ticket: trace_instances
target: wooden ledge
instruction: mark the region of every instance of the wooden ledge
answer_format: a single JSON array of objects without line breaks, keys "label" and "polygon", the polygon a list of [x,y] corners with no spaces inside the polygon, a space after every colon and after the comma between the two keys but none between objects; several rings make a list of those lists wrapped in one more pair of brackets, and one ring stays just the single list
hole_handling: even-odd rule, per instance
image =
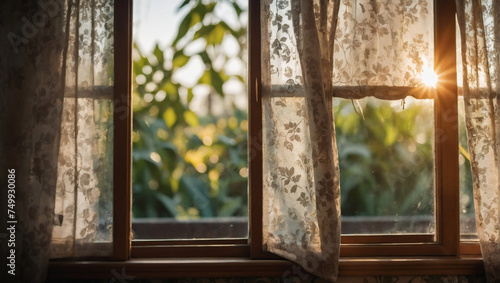
[{"label": "wooden ledge", "polygon": [[[52,279],[85,278],[111,278],[128,276],[128,278],[186,278],[247,277],[281,277],[297,272],[297,266],[286,260],[254,260],[247,258],[201,258],[179,259],[135,259],[124,261],[51,261],[49,265],[48,277]],[[469,275],[484,274],[483,262],[481,258],[455,258],[447,257],[437,258],[341,258],[339,269],[339,276],[355,276],[412,275]]]},{"label": "wooden ledge", "polygon": [[341,276],[375,276],[394,275],[398,276],[413,275],[469,275],[484,274],[484,269],[483,262],[481,257],[464,257],[460,258],[454,257],[430,257],[426,258],[421,257],[417,258],[341,258],[339,270]]},{"label": "wooden ledge", "polygon": [[209,278],[226,277],[255,277],[268,276],[270,277],[279,276],[292,266],[291,262],[284,260],[253,260],[246,258],[203,258],[177,259],[174,258],[170,259],[134,259],[122,262],[116,261],[52,261],[49,265],[48,277],[56,279],[63,278],[112,278],[115,273],[124,274],[137,278],[196,278],[205,277]]}]

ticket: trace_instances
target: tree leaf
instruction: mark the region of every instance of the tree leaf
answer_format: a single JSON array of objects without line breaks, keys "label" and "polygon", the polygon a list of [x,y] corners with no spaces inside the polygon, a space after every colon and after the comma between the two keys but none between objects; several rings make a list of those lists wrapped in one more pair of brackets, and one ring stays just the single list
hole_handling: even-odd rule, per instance
[{"label": "tree leaf", "polygon": [[234,215],[241,206],[242,204],[242,198],[240,197],[235,197],[233,198],[225,199],[222,205],[218,211],[218,216],[221,217],[229,217]]},{"label": "tree leaf", "polygon": [[219,94],[223,97],[224,97],[223,88],[223,83],[224,83],[220,75],[214,69],[210,69],[211,84],[218,94]]},{"label": "tree leaf", "polygon": [[217,138],[218,141],[227,146],[234,146],[236,145],[236,141],[232,138],[228,137],[224,135],[218,135]]},{"label": "tree leaf", "polygon": [[185,6],[192,1],[190,0],[184,0],[184,2],[177,8],[177,12],[178,12]]},{"label": "tree leaf", "polygon": [[164,194],[159,192],[156,192],[155,196],[171,215],[174,216],[177,214],[177,205],[175,201]]},{"label": "tree leaf", "polygon": [[188,104],[191,102],[194,96],[192,88],[189,88],[188,91],[187,100]]},{"label": "tree leaf", "polygon": [[196,177],[192,176],[185,175],[181,177],[179,184],[179,189],[189,193],[192,198],[193,203],[196,208],[200,211],[202,217],[209,217],[213,216],[212,207],[210,200],[205,192],[207,185],[203,181]]},{"label": "tree leaf", "polygon": [[163,65],[164,59],[164,55],[162,50],[160,49],[158,44],[157,43],[153,51],[153,55],[157,58],[158,62],[159,65]]},{"label": "tree leaf", "polygon": [[237,40],[240,36],[237,31],[236,31],[229,26],[226,22],[222,21],[219,23],[225,31],[229,31],[232,35]]},{"label": "tree leaf", "polygon": [[210,85],[211,83],[211,72],[207,70],[208,71],[205,71],[203,75],[202,75],[198,81],[198,84],[203,84]]},{"label": "tree leaf", "polygon": [[210,35],[210,34],[213,30],[215,27],[215,25],[211,24],[209,25],[203,26],[197,31],[195,33],[193,37],[193,41],[199,38],[205,38]]},{"label": "tree leaf", "polygon": [[239,17],[242,12],[242,10],[236,2],[233,2],[232,4],[234,9],[236,12]]},{"label": "tree leaf", "polygon": [[176,68],[180,68],[187,64],[189,61],[191,57],[185,55],[182,49],[177,51],[176,51],[173,58],[172,65],[173,69]]},{"label": "tree leaf", "polygon": [[162,90],[164,91],[168,94],[178,94],[178,90],[176,85],[175,85],[170,81],[167,82],[167,83],[163,85]]},{"label": "tree leaf", "polygon": [[177,35],[172,44],[172,46],[175,46],[179,40],[185,36],[192,25],[193,15],[195,13],[194,9],[187,14],[181,23],[179,27],[179,29]]},{"label": "tree leaf", "polygon": [[170,107],[164,112],[163,117],[165,123],[169,129],[172,129],[177,120],[177,117],[175,112],[173,108],[171,107]]},{"label": "tree leaf", "polygon": [[206,37],[207,45],[220,45],[222,41],[227,30],[224,27],[220,22],[219,24],[215,25],[215,27],[211,30],[210,34]]},{"label": "tree leaf", "polygon": [[186,145],[186,149],[189,150],[196,149],[203,145],[203,141],[196,135],[192,135],[189,139]]},{"label": "tree leaf", "polygon": [[184,119],[187,124],[193,127],[195,127],[199,125],[199,121],[197,115],[193,112],[189,110],[186,110],[183,114]]},{"label": "tree leaf", "polygon": [[209,56],[206,51],[205,49],[204,51],[203,51],[198,54],[201,58],[204,63],[207,64],[212,65],[212,62]]}]

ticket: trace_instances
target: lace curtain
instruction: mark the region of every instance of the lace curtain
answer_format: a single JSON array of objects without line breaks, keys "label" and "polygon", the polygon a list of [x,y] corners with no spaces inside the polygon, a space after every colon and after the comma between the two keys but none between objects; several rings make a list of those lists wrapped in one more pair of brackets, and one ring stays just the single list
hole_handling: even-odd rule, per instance
[{"label": "lace curtain", "polygon": [[[112,205],[113,111],[113,0],[100,0],[86,1],[79,0],[69,3],[67,28],[69,29],[70,40],[67,46],[66,75],[66,84],[61,125],[60,149],[58,159],[58,173],[55,212],[57,221],[52,233],[52,257],[108,256],[112,254]],[[90,243],[101,243],[91,247]]]},{"label": "lace curtain", "polygon": [[[16,275],[8,278],[8,282],[44,282],[49,258],[59,257],[108,256],[112,254],[111,236],[112,216],[112,192],[113,40],[113,0],[69,1],[45,0],[41,1],[3,1],[0,5],[0,30],[5,43],[0,46],[0,87],[3,91],[0,102],[0,127],[5,134],[2,138],[0,164],[2,172],[15,168],[16,188],[15,194],[16,244]],[[1,207],[7,207],[7,195],[1,194]],[[2,255],[7,255],[7,247],[2,241]],[[7,184],[7,174],[1,173],[2,183]],[[6,223],[6,214],[2,212],[0,220]],[[6,266],[6,257],[2,257],[2,265]]]},{"label": "lace curtain", "polygon": [[371,96],[381,99],[403,99],[409,95],[422,95],[422,75],[424,71],[433,69],[434,59],[433,55],[434,45],[433,0],[403,1],[344,0],[341,0],[338,16],[338,26],[335,35],[335,41],[333,61],[333,74],[334,96],[352,99],[356,99]]},{"label": "lace curtain", "polygon": [[332,51],[338,2],[330,1],[322,1],[320,6],[309,1],[264,1],[262,15],[263,22],[262,35],[270,34],[263,44],[262,91],[264,110],[263,162],[264,184],[264,211],[263,225],[264,249],[296,262],[312,273],[332,280],[336,278],[340,241],[340,195],[338,173],[338,163],[335,142],[335,134],[332,121],[331,70],[329,65]]},{"label": "lace curtain", "polygon": [[373,96],[383,99],[400,99],[418,92],[422,71],[433,66],[433,20],[432,0],[404,1],[345,0],[339,1],[261,0],[262,68],[262,95],[264,111],[263,115],[264,195],[263,241],[264,249],[296,262],[308,271],[321,277],[333,280],[337,277],[340,240],[340,194],[338,160],[332,110],[332,96],[355,98]]},{"label": "lace curtain", "polygon": [[463,92],[465,105],[466,123],[473,181],[474,195],[474,201],[476,212],[476,224],[488,282],[500,282],[500,113],[499,106],[500,74],[500,2],[493,0],[484,1],[474,0],[457,0],[457,16],[460,30],[461,46]]}]

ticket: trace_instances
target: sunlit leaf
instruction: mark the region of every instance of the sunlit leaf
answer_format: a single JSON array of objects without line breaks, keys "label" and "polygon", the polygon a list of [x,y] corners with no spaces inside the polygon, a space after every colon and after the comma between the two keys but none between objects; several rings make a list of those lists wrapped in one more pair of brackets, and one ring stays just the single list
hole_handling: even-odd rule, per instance
[{"label": "sunlit leaf", "polygon": [[162,88],[163,92],[164,91],[168,94],[177,94],[178,91],[176,86],[171,82],[169,80]]},{"label": "sunlit leaf", "polygon": [[194,97],[192,88],[190,88],[188,89],[187,102],[190,103],[192,101],[193,97]]},{"label": "sunlit leaf", "polygon": [[183,50],[178,50],[174,55],[172,63],[173,68],[180,68],[187,64],[191,57],[187,56],[183,53]]},{"label": "sunlit leaf", "polygon": [[206,38],[207,44],[210,45],[217,45],[221,44],[222,41],[227,30],[224,27],[220,22],[219,24],[218,24],[214,27]]},{"label": "sunlit leaf", "polygon": [[186,110],[183,114],[184,119],[189,126],[195,127],[199,125],[199,121],[198,118],[195,113],[189,110]]},{"label": "sunlit leaf", "polygon": [[398,132],[397,129],[396,129],[390,125],[386,125],[386,127],[384,145],[388,146],[393,144],[396,140],[398,136]]},{"label": "sunlit leaf", "polygon": [[204,84],[209,85],[211,84],[211,80],[210,71],[208,70],[206,71],[205,71],[198,81],[198,84]]},{"label": "sunlit leaf", "polygon": [[238,75],[232,77],[236,77],[240,82],[245,83],[246,83],[246,81],[242,76]]},{"label": "sunlit leaf", "polygon": [[163,118],[167,127],[171,129],[176,122],[177,121],[177,117],[175,112],[173,108],[169,107],[165,112],[164,111]]}]

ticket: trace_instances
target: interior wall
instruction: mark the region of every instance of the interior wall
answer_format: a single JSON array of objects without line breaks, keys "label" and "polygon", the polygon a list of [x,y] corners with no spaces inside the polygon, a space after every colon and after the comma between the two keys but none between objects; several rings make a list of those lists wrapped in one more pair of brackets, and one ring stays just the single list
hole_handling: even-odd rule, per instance
[{"label": "interior wall", "polygon": [[[192,278],[170,279],[139,279],[129,275],[116,273],[115,278],[94,280],[77,280],[73,279],[69,280],[48,280],[48,282],[64,283],[69,282],[75,283],[82,282],[88,283],[89,282],[99,283],[110,282],[129,282],[152,283],[272,283],[285,282],[289,283],[304,282],[326,282],[325,280],[314,278],[307,274],[285,274],[281,277],[266,277],[244,278]],[[486,278],[482,275],[476,275],[438,276],[427,276],[375,276],[353,277],[339,277],[336,283],[439,283],[443,282],[448,283],[487,283]]]}]

